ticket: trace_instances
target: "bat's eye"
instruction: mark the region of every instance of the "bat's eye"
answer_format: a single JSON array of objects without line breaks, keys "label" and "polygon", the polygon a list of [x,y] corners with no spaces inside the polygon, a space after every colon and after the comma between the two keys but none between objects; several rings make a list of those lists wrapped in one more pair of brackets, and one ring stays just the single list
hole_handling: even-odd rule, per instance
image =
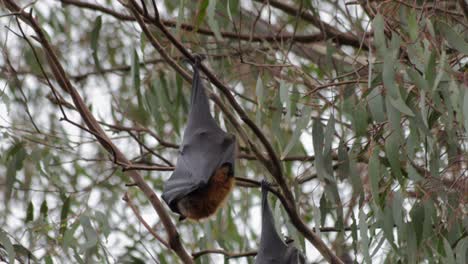
[{"label": "bat's eye", "polygon": [[199,134],[199,136],[206,136],[207,134],[207,132],[205,131],[201,131]]}]

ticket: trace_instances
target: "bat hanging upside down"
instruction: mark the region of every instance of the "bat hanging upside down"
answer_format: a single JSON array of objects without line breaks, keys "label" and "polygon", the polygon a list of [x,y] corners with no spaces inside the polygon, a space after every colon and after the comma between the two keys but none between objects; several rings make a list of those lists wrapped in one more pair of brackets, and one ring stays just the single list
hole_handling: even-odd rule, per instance
[{"label": "bat hanging upside down", "polygon": [[176,204],[181,215],[179,220],[183,220],[187,218],[194,220],[199,220],[213,215],[223,204],[233,187],[235,182],[232,171],[231,165],[225,164],[218,168],[211,177],[207,185],[192,192],[181,198]]},{"label": "bat hanging upside down", "polygon": [[210,107],[199,71],[201,59],[195,55],[194,69],[189,113],[178,155],[176,167],[170,178],[165,183],[162,198],[168,205],[172,211],[180,215],[181,220],[188,218],[194,220],[199,220],[213,215],[226,199],[234,185],[236,141],[235,136],[228,133],[221,129],[211,114]]}]

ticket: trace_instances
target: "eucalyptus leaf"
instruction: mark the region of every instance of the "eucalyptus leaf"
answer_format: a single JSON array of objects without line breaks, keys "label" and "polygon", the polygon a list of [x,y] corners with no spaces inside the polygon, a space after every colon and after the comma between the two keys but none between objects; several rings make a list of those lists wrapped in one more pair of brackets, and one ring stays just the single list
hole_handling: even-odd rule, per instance
[{"label": "eucalyptus leaf", "polygon": [[100,71],[101,67],[98,54],[99,44],[99,38],[102,25],[102,17],[98,15],[94,22],[94,26],[92,31],[90,35],[91,41],[92,56],[95,63],[97,69]]},{"label": "eucalyptus leaf", "polygon": [[372,263],[369,250],[369,242],[370,244],[368,233],[368,229],[366,219],[366,215],[363,211],[362,208],[359,213],[359,225],[358,223],[360,237],[361,239],[360,243],[361,249],[361,253],[363,254],[365,263]]},{"label": "eucalyptus leaf", "polygon": [[464,54],[468,54],[468,44],[463,37],[460,36],[457,32],[452,29],[454,27],[452,27],[445,23],[441,21],[437,23],[437,26],[439,30],[447,41],[452,47],[456,49],[460,52]]},{"label": "eucalyptus leaf", "polygon": [[281,159],[284,159],[294,146],[295,146],[303,132],[303,131],[307,126],[308,125],[310,120],[311,120],[311,114],[312,110],[309,106],[304,106],[302,109],[302,115],[298,121],[297,121],[295,129],[291,138],[281,154]]},{"label": "eucalyptus leaf", "polygon": [[16,255],[13,245],[8,237],[8,234],[2,229],[0,229],[0,245],[2,245],[6,252],[7,252],[8,256],[9,263],[14,263]]}]

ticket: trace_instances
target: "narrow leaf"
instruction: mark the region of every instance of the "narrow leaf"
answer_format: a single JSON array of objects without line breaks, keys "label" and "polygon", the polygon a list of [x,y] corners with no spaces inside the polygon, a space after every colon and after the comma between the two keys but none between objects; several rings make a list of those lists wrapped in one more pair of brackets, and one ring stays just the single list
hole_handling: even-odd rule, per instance
[{"label": "narrow leaf", "polygon": [[84,246],[85,250],[86,249],[93,247],[97,244],[98,240],[97,234],[90,221],[89,217],[82,215],[80,218],[80,223],[84,231],[85,236],[87,241]]},{"label": "narrow leaf", "polygon": [[8,254],[8,257],[9,263],[15,263],[15,258],[16,254],[13,246],[7,234],[4,230],[0,229],[0,243]]},{"label": "narrow leaf", "polygon": [[467,133],[468,135],[468,89],[465,89],[464,93],[463,106],[463,113],[465,126],[465,130]]},{"label": "narrow leaf", "polygon": [[361,208],[360,212],[359,213],[359,232],[361,239],[361,247],[362,251],[361,252],[364,256],[364,262],[367,263],[371,264],[372,262],[370,257],[369,248],[369,244],[368,229],[366,221],[366,215]]},{"label": "narrow leaf", "polygon": [[219,30],[219,26],[215,18],[215,12],[217,0],[209,0],[209,4],[207,8],[208,18],[208,24],[211,29],[214,33],[215,37],[218,41],[222,41],[223,38],[222,37]]},{"label": "narrow leaf", "polygon": [[102,26],[102,17],[98,16],[95,21],[94,24],[93,31],[92,29],[90,38],[92,53],[93,59],[95,63],[97,69],[100,70],[101,68],[98,56],[98,48],[100,31]]},{"label": "narrow leaf", "polygon": [[132,79],[132,83],[137,95],[137,98],[139,107],[143,106],[142,96],[140,88],[141,81],[140,78],[140,69],[139,58],[138,54],[136,50],[133,50],[132,57],[131,73]]},{"label": "narrow leaf", "polygon": [[370,181],[371,193],[373,198],[372,201],[378,204],[379,198],[379,183],[381,176],[381,167],[379,159],[379,149],[375,148],[371,157],[369,161],[369,173]]},{"label": "narrow leaf", "polygon": [[40,208],[40,215],[45,219],[47,219],[48,215],[48,207],[47,202],[48,201],[44,200],[41,205]]},{"label": "narrow leaf", "polygon": [[262,78],[259,76],[256,83],[256,92],[257,102],[260,108],[263,106],[264,100],[264,88]]},{"label": "narrow leaf", "polygon": [[34,205],[31,200],[28,204],[26,218],[25,223],[27,223],[34,220]]},{"label": "narrow leaf", "polygon": [[304,106],[302,110],[302,115],[301,117],[296,124],[296,126],[292,136],[290,140],[282,153],[281,158],[282,159],[287,155],[296,144],[301,136],[303,131],[307,126],[311,118],[311,114],[312,108],[308,107],[309,106]]},{"label": "narrow leaf", "polygon": [[468,43],[464,40],[465,39],[452,29],[452,27],[443,22],[439,22],[437,25],[440,31],[449,44],[451,46],[456,49],[460,52],[464,54],[468,54]]},{"label": "narrow leaf", "polygon": [[70,196],[68,196],[65,200],[63,206],[61,210],[60,221],[60,233],[62,236],[64,235],[67,228],[67,219],[70,208]]},{"label": "narrow leaf", "polygon": [[373,21],[374,37],[374,43],[380,55],[381,55],[385,54],[386,46],[385,42],[384,25],[384,20],[382,15],[381,14],[377,14],[374,19]]}]

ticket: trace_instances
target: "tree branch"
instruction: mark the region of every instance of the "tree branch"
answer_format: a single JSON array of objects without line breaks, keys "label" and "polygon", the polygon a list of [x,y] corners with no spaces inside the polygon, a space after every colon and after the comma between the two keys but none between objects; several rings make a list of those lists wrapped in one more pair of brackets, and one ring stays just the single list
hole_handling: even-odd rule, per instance
[{"label": "tree branch", "polygon": [[343,33],[329,24],[324,22],[314,15],[307,10],[306,9],[298,10],[293,6],[286,3],[274,0],[255,0],[256,2],[267,3],[272,6],[279,9],[292,16],[297,16],[298,14],[304,20],[310,22],[319,29],[322,33],[324,39],[330,39],[336,43],[342,45],[349,45],[354,47],[363,49],[368,50],[367,44],[360,40],[360,39],[349,33]]},{"label": "tree branch", "polygon": [[[272,34],[258,35],[244,34],[232,32],[221,31],[220,34],[223,38],[242,40],[252,42],[278,42],[291,41],[305,43],[313,43],[326,40],[325,36],[321,33],[301,35],[288,33],[284,34]],[[135,17],[124,14],[118,12],[100,5],[80,1],[74,0],[59,0],[64,4],[66,4],[101,12],[112,16],[123,21],[136,21]],[[189,32],[195,32],[204,35],[211,36],[215,36],[215,33],[210,29],[200,27],[196,28],[192,24],[180,23],[180,29]],[[164,26],[174,28],[177,26],[177,22],[169,19],[161,19],[161,22]],[[145,17],[145,22],[155,19],[149,16]]]},{"label": "tree branch", "polygon": [[162,244],[167,248],[170,249],[170,247],[169,243],[156,233],[143,218],[136,207],[133,203],[129,196],[127,192],[125,192],[123,197],[122,198],[132,210],[135,215],[137,218],[143,225],[147,230],[150,233]]}]

